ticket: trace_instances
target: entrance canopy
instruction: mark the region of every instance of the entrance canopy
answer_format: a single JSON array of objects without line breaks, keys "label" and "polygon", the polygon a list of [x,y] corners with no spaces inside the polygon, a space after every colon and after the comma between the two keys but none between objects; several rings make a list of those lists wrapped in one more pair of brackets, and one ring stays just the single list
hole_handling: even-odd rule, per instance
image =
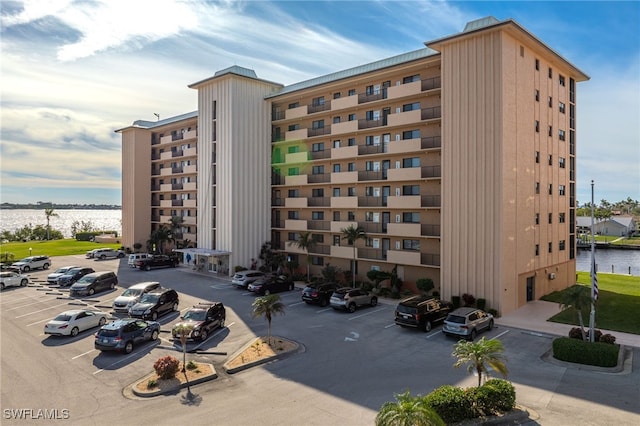
[{"label": "entrance canopy", "polygon": [[231,252],[222,250],[218,250],[203,248],[184,248],[180,249],[174,249],[174,252],[178,253],[182,253],[184,265],[192,266],[194,270],[214,272],[215,273],[228,274],[229,270],[229,257]]}]

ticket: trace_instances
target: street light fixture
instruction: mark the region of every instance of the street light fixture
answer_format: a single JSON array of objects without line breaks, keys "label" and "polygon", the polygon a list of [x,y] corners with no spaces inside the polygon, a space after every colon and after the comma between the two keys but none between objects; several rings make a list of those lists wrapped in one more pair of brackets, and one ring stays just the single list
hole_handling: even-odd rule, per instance
[{"label": "street light fixture", "polygon": [[31,257],[32,253],[32,249],[30,246],[29,250],[29,254]]}]

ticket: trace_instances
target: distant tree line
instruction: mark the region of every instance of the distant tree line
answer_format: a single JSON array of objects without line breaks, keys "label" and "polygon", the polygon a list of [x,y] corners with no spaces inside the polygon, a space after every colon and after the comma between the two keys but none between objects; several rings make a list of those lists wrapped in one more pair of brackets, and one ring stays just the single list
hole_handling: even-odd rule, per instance
[{"label": "distant tree line", "polygon": [[[599,204],[594,203],[594,216],[599,219],[603,219],[608,218],[616,214],[628,215],[636,217],[640,217],[640,202],[629,197],[625,200],[614,203],[611,203],[604,199],[601,200]],[[591,216],[591,202],[588,202],[579,207],[576,212],[577,216]]]},{"label": "distant tree line", "polygon": [[30,203],[26,204],[10,203],[0,203],[0,209],[30,209],[37,210],[49,208],[52,209],[65,210],[71,209],[94,210],[120,210],[123,208],[119,205],[99,204],[63,204],[38,202],[34,204]]},{"label": "distant tree line", "polygon": [[[44,213],[47,224],[44,226],[39,224],[35,226],[30,223],[14,231],[0,230],[0,241],[42,241],[49,240],[64,239],[63,232],[51,228],[50,223],[51,217],[58,217],[53,208],[45,208]],[[72,236],[75,238],[78,233],[96,232],[95,225],[90,221],[74,221],[71,226]]]}]

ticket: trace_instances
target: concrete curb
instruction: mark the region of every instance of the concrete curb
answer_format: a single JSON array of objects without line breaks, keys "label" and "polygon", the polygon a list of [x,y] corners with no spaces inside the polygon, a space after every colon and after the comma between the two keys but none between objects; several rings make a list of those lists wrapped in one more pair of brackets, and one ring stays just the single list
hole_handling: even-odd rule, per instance
[{"label": "concrete curb", "polygon": [[292,350],[274,355],[273,356],[258,360],[235,367],[228,367],[231,361],[238,357],[243,352],[254,344],[258,340],[262,337],[257,337],[251,340],[240,349],[233,354],[223,365],[223,367],[228,374],[233,374],[263,364],[276,360],[285,358],[292,354],[304,352],[305,348],[302,344],[288,339],[277,336],[271,336],[274,338],[285,340],[294,344],[296,347]]},{"label": "concrete curb", "polygon": [[175,386],[169,389],[149,392],[141,392],[136,389],[137,384],[144,382],[155,376],[155,373],[151,373],[129,385],[125,391],[129,388],[133,395],[144,398],[148,398],[163,395],[172,394],[181,389],[193,386],[216,379],[218,376],[213,364],[201,363],[210,367],[212,372],[212,373],[201,378],[188,383],[181,383],[180,386]]}]

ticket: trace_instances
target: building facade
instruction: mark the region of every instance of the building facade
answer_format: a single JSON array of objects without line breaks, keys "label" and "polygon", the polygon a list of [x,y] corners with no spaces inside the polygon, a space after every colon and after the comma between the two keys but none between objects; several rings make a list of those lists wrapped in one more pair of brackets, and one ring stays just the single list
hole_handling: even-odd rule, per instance
[{"label": "building facade", "polygon": [[[166,215],[184,210],[154,208],[153,201],[182,199],[183,189],[145,193],[144,183],[128,186],[129,178],[163,186],[184,175],[170,173],[162,182],[137,170],[154,164],[154,153],[169,156],[152,145],[153,135],[168,134],[197,118],[197,154],[194,158],[197,187],[185,197],[195,197],[196,241],[197,250],[217,250],[225,256],[208,256],[208,269],[228,272],[236,265],[248,266],[266,240],[287,255],[290,261],[306,267],[308,254],[313,274],[329,263],[347,272],[354,266],[358,279],[365,279],[368,270],[396,271],[407,289],[415,290],[418,278],[431,278],[444,299],[465,294],[487,299],[488,306],[505,313],[546,293],[575,283],[576,83],[589,78],[511,19],[503,22],[487,18],[469,23],[462,33],[426,43],[426,48],[287,86],[259,79],[253,71],[234,66],[189,87],[198,90],[198,114],[157,123],[137,122],[121,131],[123,139],[123,238],[125,243],[145,237],[144,216],[153,224],[167,222]],[[343,229],[359,226],[367,235],[352,246],[344,238]],[[316,242],[306,250],[298,248],[297,239],[309,232]]]}]

